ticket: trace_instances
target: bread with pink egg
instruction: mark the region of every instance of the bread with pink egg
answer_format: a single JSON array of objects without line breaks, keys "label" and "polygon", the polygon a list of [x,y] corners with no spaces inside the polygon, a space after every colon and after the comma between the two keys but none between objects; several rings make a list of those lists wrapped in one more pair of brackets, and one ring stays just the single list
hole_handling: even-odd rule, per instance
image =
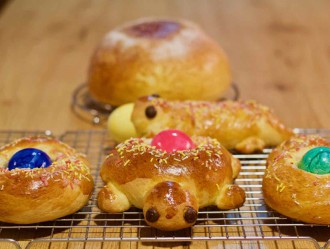
[{"label": "bread with pink egg", "polygon": [[132,206],[142,209],[146,223],[155,228],[168,231],[178,230],[192,226],[197,220],[199,209],[207,206],[214,205],[221,209],[233,209],[242,206],[245,200],[245,193],[239,186],[233,183],[234,179],[238,176],[241,166],[239,160],[233,157],[217,140],[205,137],[194,136],[190,139],[186,134],[176,130],[168,130],[160,133],[151,140],[142,138],[131,138],[117,145],[106,158],[101,167],[101,177],[106,184],[100,191],[98,195],[98,207],[107,212],[124,212]]}]

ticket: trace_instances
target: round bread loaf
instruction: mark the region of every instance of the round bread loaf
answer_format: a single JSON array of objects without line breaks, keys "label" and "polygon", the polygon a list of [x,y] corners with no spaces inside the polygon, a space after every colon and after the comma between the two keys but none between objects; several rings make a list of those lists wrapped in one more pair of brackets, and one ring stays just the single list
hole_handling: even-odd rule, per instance
[{"label": "round bread loaf", "polygon": [[187,99],[204,100],[218,100],[228,88],[231,81],[231,75],[229,65],[226,56],[218,44],[207,35],[196,25],[188,21],[180,20],[149,18],[144,18],[123,25],[108,33],[97,48],[92,58],[89,70],[88,85],[90,94],[96,101],[117,106],[134,101],[139,97],[152,94],[158,94],[165,98],[183,100]]}]

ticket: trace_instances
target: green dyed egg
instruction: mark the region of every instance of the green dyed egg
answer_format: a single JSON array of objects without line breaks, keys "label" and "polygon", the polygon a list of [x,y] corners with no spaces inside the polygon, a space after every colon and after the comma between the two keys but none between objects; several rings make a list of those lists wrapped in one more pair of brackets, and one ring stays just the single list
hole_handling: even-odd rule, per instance
[{"label": "green dyed egg", "polygon": [[299,168],[308,172],[321,175],[324,174],[330,174],[330,148],[326,147],[317,147],[310,150],[305,154],[300,162],[299,161],[298,168]]}]

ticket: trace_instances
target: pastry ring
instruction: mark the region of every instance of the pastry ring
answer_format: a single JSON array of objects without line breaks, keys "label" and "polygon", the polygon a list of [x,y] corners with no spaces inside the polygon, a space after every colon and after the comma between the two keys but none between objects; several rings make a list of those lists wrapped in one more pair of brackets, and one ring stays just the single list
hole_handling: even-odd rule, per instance
[{"label": "pastry ring", "polygon": [[267,167],[263,181],[263,193],[266,204],[278,212],[284,215],[294,219],[309,223],[322,224],[330,224],[330,143],[322,137],[308,135],[310,136],[296,136],[283,143],[271,152],[267,161]]},{"label": "pastry ring", "polygon": [[89,164],[85,156],[77,152],[72,148],[65,144],[53,138],[40,136],[19,139],[11,143],[0,148],[0,221],[4,222],[20,224],[28,224],[52,220],[64,216],[74,213],[83,207],[88,201],[93,189],[94,183],[90,173]]}]

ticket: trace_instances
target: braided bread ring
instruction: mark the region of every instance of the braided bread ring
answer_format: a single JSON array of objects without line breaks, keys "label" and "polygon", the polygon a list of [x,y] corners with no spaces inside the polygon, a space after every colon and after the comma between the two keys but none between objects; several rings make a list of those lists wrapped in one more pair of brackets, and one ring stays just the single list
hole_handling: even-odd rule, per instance
[{"label": "braided bread ring", "polygon": [[[74,213],[83,207],[88,201],[94,186],[93,180],[90,174],[89,163],[84,155],[77,153],[74,149],[63,143],[55,139],[47,137],[36,136],[32,137],[22,138],[0,148],[0,221],[19,224],[29,224],[51,220]],[[46,168],[23,169],[17,168],[10,171],[7,168],[9,159],[18,151],[25,148],[34,148],[39,149],[47,153],[52,160],[52,164]]]},{"label": "braided bread ring", "polygon": [[309,223],[324,224],[330,224],[330,174],[319,175],[307,172],[298,168],[298,164],[306,152],[313,148],[321,146],[330,147],[330,143],[324,139],[318,136],[295,136],[282,144],[272,151],[267,161],[267,167],[263,181],[263,192],[266,204],[278,212],[288,217]]}]

